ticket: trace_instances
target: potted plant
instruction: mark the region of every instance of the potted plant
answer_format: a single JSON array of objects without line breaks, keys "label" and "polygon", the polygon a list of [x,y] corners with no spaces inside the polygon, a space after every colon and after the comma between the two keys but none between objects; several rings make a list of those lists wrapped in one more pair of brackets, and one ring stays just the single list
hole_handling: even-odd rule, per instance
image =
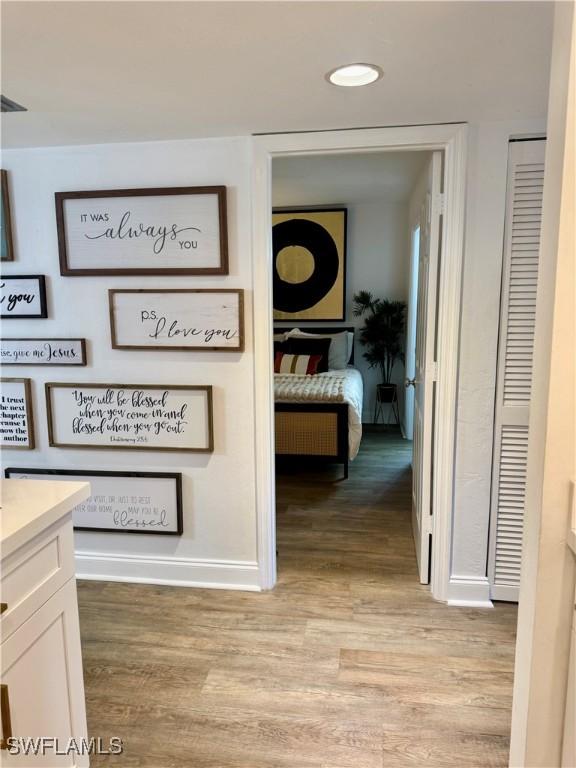
[{"label": "potted plant", "polygon": [[371,367],[379,368],[381,375],[381,381],[377,389],[377,397],[380,403],[397,403],[396,385],[391,380],[393,370],[397,361],[404,361],[403,345],[405,326],[406,303],[402,301],[393,301],[386,299],[375,298],[369,291],[360,291],[354,295],[353,304],[353,313],[355,317],[364,317],[364,324],[360,330],[359,341],[367,350],[362,354]]}]

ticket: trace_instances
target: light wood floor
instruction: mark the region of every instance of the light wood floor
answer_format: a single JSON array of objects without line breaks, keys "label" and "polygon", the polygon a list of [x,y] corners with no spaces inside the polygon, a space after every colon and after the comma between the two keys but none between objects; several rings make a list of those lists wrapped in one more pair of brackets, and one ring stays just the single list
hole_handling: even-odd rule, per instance
[{"label": "light wood floor", "polygon": [[90,736],[123,737],[125,748],[123,756],[92,758],[92,766],[167,768],[394,768],[398,766],[478,768],[507,765],[516,608],[502,603],[491,610],[452,608],[432,601],[427,588],[418,585],[410,526],[410,468],[406,443],[398,438],[368,433],[347,482],[325,482],[340,475],[338,470],[317,474],[288,474],[278,477],[279,584],[273,592],[260,594],[93,582],[78,584]]}]

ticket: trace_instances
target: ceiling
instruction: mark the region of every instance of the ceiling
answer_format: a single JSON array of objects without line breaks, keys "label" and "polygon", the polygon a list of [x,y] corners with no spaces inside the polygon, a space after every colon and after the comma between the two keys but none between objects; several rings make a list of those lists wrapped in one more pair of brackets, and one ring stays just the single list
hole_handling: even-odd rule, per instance
[{"label": "ceiling", "polygon": [[390,203],[403,203],[408,201],[411,191],[430,156],[428,152],[413,151],[409,152],[389,152],[280,158],[273,161],[273,205],[278,207],[299,205],[306,206],[333,204],[348,204],[375,201]]},{"label": "ceiling", "polygon": [[[2,0],[2,94],[28,107],[29,112],[2,115],[3,145],[8,147],[149,140],[405,124],[545,117],[546,108],[553,2],[365,2],[358,0],[347,2],[123,2],[34,2]],[[364,60],[383,67],[384,79],[363,89],[335,88],[324,79],[325,73],[338,65]]]}]

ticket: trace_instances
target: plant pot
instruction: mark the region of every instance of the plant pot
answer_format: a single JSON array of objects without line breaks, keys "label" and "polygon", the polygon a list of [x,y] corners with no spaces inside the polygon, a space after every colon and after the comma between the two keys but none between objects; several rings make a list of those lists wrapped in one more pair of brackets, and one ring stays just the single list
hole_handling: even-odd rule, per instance
[{"label": "plant pot", "polygon": [[397,384],[391,384],[381,383],[377,385],[377,401],[381,403],[391,403],[397,401]]}]

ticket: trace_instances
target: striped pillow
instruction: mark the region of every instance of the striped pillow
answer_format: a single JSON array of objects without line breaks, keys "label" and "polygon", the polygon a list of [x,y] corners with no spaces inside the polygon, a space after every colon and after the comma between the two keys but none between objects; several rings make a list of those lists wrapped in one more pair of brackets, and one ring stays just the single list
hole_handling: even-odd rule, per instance
[{"label": "striped pillow", "polygon": [[299,355],[283,353],[278,351],[275,356],[274,369],[275,373],[291,374],[312,375],[317,374],[318,367],[323,355]]}]

